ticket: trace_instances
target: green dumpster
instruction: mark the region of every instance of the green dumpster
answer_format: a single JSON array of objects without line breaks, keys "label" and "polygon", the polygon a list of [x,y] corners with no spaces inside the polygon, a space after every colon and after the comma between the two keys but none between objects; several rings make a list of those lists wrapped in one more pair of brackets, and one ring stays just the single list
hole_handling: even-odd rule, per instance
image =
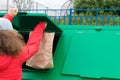
[{"label": "green dumpster", "polygon": [[23,65],[23,73],[22,80],[120,80],[120,27],[110,26],[111,27],[105,26],[89,26],[77,25],[79,26],[73,25],[56,25],[48,16],[44,14],[38,14],[32,13],[28,14],[18,14],[13,21],[14,28],[20,32],[24,37],[27,42],[27,40],[29,35],[29,31],[30,31],[34,28],[35,24],[41,21],[44,21],[48,23],[48,26],[46,30],[48,32],[56,32],[53,47],[54,47],[53,50],[54,56],[53,54],[54,60],[54,68],[52,69],[45,70],[35,69],[28,67],[24,64]]}]

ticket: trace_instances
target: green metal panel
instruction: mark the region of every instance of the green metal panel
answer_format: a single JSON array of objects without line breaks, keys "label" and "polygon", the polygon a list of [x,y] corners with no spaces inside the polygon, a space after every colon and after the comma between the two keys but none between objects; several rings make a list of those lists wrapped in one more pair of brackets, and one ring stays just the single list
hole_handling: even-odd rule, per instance
[{"label": "green metal panel", "polygon": [[92,77],[97,78],[104,77],[108,77],[113,78],[111,77],[116,77],[120,78],[119,73],[120,75],[120,65],[118,64],[120,60],[119,58],[120,54],[120,34],[118,32],[114,31],[101,31],[97,32],[96,30],[83,30],[85,31],[80,31],[76,32],[72,38],[69,49],[68,50],[68,54],[69,54],[66,59],[64,67],[62,73],[64,74],[79,75],[85,77]]},{"label": "green metal panel", "polygon": [[120,75],[119,77],[120,71],[120,67],[119,63],[120,59],[119,56],[120,56],[119,52],[120,54],[120,28],[108,27],[108,29],[105,27],[97,27],[83,26],[79,26],[79,28],[76,27],[78,26],[71,26],[75,28],[74,29],[70,28],[71,27],[66,26],[72,33],[71,41],[69,46],[67,54],[68,54],[66,58],[65,63],[62,70],[62,74],[64,74],[74,76],[78,75],[82,77],[95,78],[101,79],[105,78],[114,80],[116,80],[112,78],[115,78],[120,79]]}]

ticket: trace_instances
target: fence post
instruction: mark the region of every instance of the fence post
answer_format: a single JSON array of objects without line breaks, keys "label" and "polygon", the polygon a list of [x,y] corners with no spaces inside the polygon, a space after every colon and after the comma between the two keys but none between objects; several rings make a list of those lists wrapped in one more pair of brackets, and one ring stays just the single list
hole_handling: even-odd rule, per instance
[{"label": "fence post", "polygon": [[72,23],[72,8],[70,8],[69,20],[69,25],[73,24]]},{"label": "fence post", "polygon": [[98,25],[98,20],[99,12],[98,14],[99,10],[97,8],[96,13],[96,25]]}]

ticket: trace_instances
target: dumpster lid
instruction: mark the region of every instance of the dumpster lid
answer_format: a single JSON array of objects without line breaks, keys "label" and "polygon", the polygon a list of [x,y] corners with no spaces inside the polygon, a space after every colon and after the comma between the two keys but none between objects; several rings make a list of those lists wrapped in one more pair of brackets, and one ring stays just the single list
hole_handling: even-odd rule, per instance
[{"label": "dumpster lid", "polygon": [[[120,64],[119,66],[120,57],[119,59],[120,53],[120,36],[119,31],[97,31],[93,29],[94,30],[82,30],[76,31],[70,30],[71,34],[72,32],[72,37],[70,39],[71,40],[69,44],[69,48],[68,48],[66,53],[67,55],[66,60],[63,67],[62,74],[73,75],[80,75],[82,77],[87,77],[98,78],[102,77],[111,78],[120,78],[119,73],[120,75]],[[68,40],[68,39],[66,40],[67,42]]]},{"label": "dumpster lid", "polygon": [[50,32],[61,32],[61,31],[57,26],[50,18],[50,16],[49,18],[46,14],[34,13],[18,13],[18,15],[14,18],[13,23],[15,29],[20,30],[33,30],[35,26],[36,25],[40,22],[47,22],[47,27],[45,31]]}]

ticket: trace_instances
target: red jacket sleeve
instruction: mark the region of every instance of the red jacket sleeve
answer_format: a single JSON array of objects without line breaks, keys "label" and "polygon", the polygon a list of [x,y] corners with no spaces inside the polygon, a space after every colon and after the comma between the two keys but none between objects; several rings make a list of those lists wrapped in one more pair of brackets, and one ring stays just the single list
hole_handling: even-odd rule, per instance
[{"label": "red jacket sleeve", "polygon": [[7,14],[2,17],[5,18],[11,21],[13,20],[13,17],[11,15]]},{"label": "red jacket sleeve", "polygon": [[23,52],[21,53],[20,54],[19,58],[21,62],[22,63],[23,63],[37,52],[39,48],[40,42],[41,39],[43,34],[43,30],[45,29],[45,24],[43,23],[39,23],[35,28],[31,34],[29,38],[26,46]]}]

